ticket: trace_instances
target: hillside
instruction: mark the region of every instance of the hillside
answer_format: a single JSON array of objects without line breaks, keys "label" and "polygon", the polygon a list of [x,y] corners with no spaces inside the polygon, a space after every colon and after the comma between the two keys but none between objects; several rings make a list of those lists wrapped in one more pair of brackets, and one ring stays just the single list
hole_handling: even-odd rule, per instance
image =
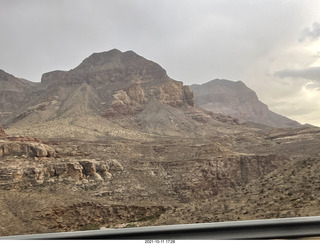
[{"label": "hillside", "polygon": [[269,110],[268,106],[260,101],[254,91],[249,88],[241,81],[234,82],[227,80],[216,79],[201,85],[194,84],[190,86],[194,93],[195,103],[202,108],[216,113],[220,113],[237,118],[242,122],[253,122],[279,128],[299,126],[300,124],[297,122],[275,113]]},{"label": "hillside", "polygon": [[214,198],[204,200],[203,203],[191,205],[187,204],[179,210],[168,211],[157,221],[156,225],[193,223],[206,222],[216,222],[245,220],[268,219],[313,216],[318,216],[320,212],[319,203],[319,189],[318,185],[320,181],[318,175],[320,171],[319,162],[319,158],[310,158],[299,161],[290,162],[275,170],[269,174],[251,182],[244,187],[229,188]]},{"label": "hillside", "polygon": [[14,76],[0,69],[0,123],[2,123],[11,115],[16,111],[20,109],[24,104],[32,99],[30,92],[36,84],[31,82],[24,79],[17,78]]}]

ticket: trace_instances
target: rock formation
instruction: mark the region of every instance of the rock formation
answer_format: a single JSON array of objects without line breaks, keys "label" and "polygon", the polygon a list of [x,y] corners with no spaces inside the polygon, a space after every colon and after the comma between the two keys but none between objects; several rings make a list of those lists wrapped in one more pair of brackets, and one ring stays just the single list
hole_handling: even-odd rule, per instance
[{"label": "rock formation", "polygon": [[241,81],[234,82],[227,80],[216,79],[201,85],[192,85],[191,88],[194,93],[196,104],[202,108],[216,113],[220,113],[237,118],[242,122],[253,122],[279,128],[299,126],[300,124],[297,122],[275,113],[269,110],[268,106],[260,101],[254,91],[249,88]]},{"label": "rock formation", "polygon": [[39,143],[31,142],[19,142],[4,140],[0,140],[0,157],[7,156],[23,156],[21,155],[32,157],[54,157],[55,155],[55,150],[49,146],[38,142]]}]

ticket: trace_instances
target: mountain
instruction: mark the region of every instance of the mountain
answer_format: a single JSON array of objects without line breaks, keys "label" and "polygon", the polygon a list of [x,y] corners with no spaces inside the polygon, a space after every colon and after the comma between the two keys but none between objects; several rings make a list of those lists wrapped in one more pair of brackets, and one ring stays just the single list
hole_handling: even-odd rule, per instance
[{"label": "mountain", "polygon": [[275,113],[269,110],[268,106],[260,101],[254,91],[249,88],[241,81],[234,82],[232,81],[221,79],[216,79],[201,85],[194,84],[190,86],[194,94],[196,106],[197,105],[204,109],[218,113],[226,114],[239,119],[240,122],[253,122],[279,128],[299,126],[301,125],[297,122]]},{"label": "mountain", "polygon": [[31,90],[35,84],[31,82],[24,79],[17,78],[14,76],[0,69],[0,122],[2,122],[8,118],[13,112],[17,110],[32,98],[28,95]]},{"label": "mountain", "polygon": [[[0,90],[15,91],[14,95],[8,97],[4,91],[1,95],[2,103],[10,105],[10,111],[0,123],[4,128],[6,133],[0,128],[0,165],[0,235],[70,231],[104,228],[112,228],[154,225],[207,222],[256,218],[291,217],[306,214],[317,215],[320,189],[315,183],[319,183],[320,163],[319,157],[320,129],[316,127],[303,127],[277,128],[261,124],[264,120],[273,126],[281,119],[282,125],[293,121],[270,112],[267,106],[259,101],[255,93],[241,82],[221,81],[211,82],[202,94],[204,99],[199,102],[214,106],[214,112],[195,106],[193,91],[181,82],[171,79],[160,65],[146,59],[131,51],[123,52],[115,49],[110,51],[92,54],[76,67],[68,71],[54,71],[43,74],[41,83],[31,83],[3,72]],[[248,122],[244,125],[229,115],[217,114],[221,108],[228,112],[237,112],[241,120],[248,117],[259,118],[258,122]],[[194,85],[196,95],[199,87]]]},{"label": "mountain", "polygon": [[8,133],[15,135],[21,134],[36,137],[64,137],[94,139],[108,137],[135,138],[145,137],[151,134],[179,135],[183,133],[192,135],[201,130],[203,122],[209,120],[213,123],[234,123],[228,116],[215,118],[216,115],[194,108],[194,100],[192,91],[180,81],[176,81],[170,78],[161,66],[140,56],[132,51],[123,52],[114,49],[106,52],[92,54],[75,68],[68,71],[54,71],[43,74],[41,82],[33,87],[24,97],[23,104],[4,120],[3,125],[8,128]]}]

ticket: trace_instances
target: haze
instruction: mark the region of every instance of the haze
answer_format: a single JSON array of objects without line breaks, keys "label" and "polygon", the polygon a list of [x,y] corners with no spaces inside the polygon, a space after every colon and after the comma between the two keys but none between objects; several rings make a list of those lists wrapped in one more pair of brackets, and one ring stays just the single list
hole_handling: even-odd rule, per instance
[{"label": "haze", "polygon": [[319,13],[320,1],[312,0],[306,1],[272,0],[268,1],[188,0],[112,0],[57,0],[53,1],[45,0],[2,0],[0,11],[0,68],[18,77],[39,82],[43,73],[54,70],[70,70],[91,54],[116,48],[122,51],[132,50],[144,57],[160,64],[171,78],[182,81],[186,84],[201,84],[217,78],[233,80],[242,80],[247,86],[256,91],[260,100],[269,105],[270,109],[297,121],[320,126],[320,17]]}]

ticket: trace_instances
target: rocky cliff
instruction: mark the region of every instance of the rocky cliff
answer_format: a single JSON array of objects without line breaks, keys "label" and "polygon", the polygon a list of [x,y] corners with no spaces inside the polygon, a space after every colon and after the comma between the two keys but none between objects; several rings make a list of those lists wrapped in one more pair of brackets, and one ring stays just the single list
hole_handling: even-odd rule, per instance
[{"label": "rocky cliff", "polygon": [[241,81],[234,82],[227,80],[216,79],[201,85],[192,85],[191,88],[194,93],[196,104],[202,108],[207,110],[232,116],[239,119],[242,122],[253,122],[279,128],[299,126],[300,124],[297,122],[275,113],[269,110],[268,106],[260,101],[254,91],[249,88]]}]

